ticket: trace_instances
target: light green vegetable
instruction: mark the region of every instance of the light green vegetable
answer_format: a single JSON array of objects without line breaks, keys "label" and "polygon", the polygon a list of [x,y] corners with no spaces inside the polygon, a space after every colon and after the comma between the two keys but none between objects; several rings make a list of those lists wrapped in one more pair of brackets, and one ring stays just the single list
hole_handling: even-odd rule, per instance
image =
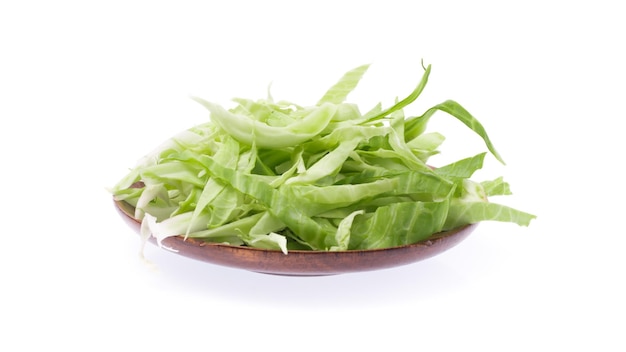
[{"label": "light green vegetable", "polygon": [[181,235],[207,241],[279,250],[302,249],[332,251],[383,248],[409,244],[427,239],[435,233],[482,221],[502,221],[527,226],[536,216],[489,201],[488,197],[512,194],[509,185],[501,178],[477,183],[469,178],[482,167],[486,152],[450,164],[434,168],[427,163],[444,141],[443,134],[425,131],[429,120],[439,111],[455,117],[483,140],[487,149],[498,161],[503,162],[480,122],[459,104],[450,100],[434,106],[420,115],[405,117],[403,109],[415,101],[426,86],[431,70],[429,65],[416,88],[405,98],[386,108],[379,103],[363,115],[355,104],[344,102],[370,66],[363,65],[348,72],[320,98],[316,105],[304,107],[287,101],[236,99],[237,106],[229,109],[200,98],[193,98],[210,111],[210,121],[185,131],[169,140],[144,158],[111,190],[115,199],[125,201],[136,208],[135,217],[142,220],[142,236],[154,236],[160,245],[166,237]]}]

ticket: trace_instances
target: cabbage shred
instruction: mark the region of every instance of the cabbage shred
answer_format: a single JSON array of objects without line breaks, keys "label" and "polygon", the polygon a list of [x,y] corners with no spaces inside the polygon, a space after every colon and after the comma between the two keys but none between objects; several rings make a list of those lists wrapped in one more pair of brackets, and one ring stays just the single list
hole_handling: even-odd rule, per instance
[{"label": "cabbage shred", "polygon": [[200,98],[192,98],[210,111],[210,120],[174,136],[144,158],[111,190],[116,200],[124,201],[136,208],[135,217],[142,221],[142,230],[146,236],[154,236],[161,245],[164,238],[180,235],[208,241],[284,251],[295,249],[333,251],[384,248],[410,244],[425,240],[437,233],[480,221],[502,221],[527,226],[536,216],[489,201],[488,197],[511,194],[509,185],[501,178],[477,183],[469,178],[482,167],[487,151],[435,169],[429,166],[428,159],[437,153],[444,139],[442,134],[426,131],[427,122],[437,112],[447,113],[457,119],[482,138],[489,153],[504,164],[481,123],[455,101],[448,100],[429,109],[419,116],[405,116],[403,109],[417,99],[427,83],[431,67],[426,67],[420,83],[411,94],[386,109],[380,103],[363,115],[358,106],[345,101],[370,66],[362,65],[348,72],[313,106],[302,106],[286,101],[274,101],[272,97],[258,100],[234,99],[237,105],[229,109]]}]

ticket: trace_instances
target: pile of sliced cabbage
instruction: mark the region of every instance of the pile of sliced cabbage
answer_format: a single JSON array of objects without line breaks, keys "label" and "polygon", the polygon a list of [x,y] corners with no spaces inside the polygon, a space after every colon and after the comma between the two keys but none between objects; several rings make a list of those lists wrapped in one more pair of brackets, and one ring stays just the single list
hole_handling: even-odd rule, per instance
[{"label": "pile of sliced cabbage", "polygon": [[153,236],[161,246],[165,238],[178,235],[213,242],[284,251],[294,250],[340,251],[394,247],[426,240],[434,234],[481,221],[502,221],[527,226],[535,216],[488,200],[488,197],[511,194],[508,184],[502,178],[478,183],[469,178],[482,167],[487,151],[443,166],[430,167],[428,158],[436,154],[444,138],[440,133],[426,131],[428,121],[438,111],[451,115],[481,137],[491,155],[502,162],[481,123],[456,102],[449,100],[432,107],[419,116],[405,116],[403,109],[417,99],[427,83],[431,67],[425,67],[422,79],[410,95],[389,107],[379,104],[362,114],[359,107],[346,101],[348,94],[355,88],[369,65],[363,65],[348,72],[313,106],[302,106],[286,101],[275,101],[271,96],[262,100],[234,99],[236,106],[229,109],[199,98],[193,98],[210,111],[210,120],[176,135],[145,157],[111,189],[115,200],[127,202],[135,208],[135,218],[141,221],[141,232],[145,240]]}]

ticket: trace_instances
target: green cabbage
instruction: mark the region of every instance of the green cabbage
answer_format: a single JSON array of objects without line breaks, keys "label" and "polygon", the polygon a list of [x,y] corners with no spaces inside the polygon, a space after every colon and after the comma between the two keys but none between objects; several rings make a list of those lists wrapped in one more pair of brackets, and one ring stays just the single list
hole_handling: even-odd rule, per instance
[{"label": "green cabbage", "polygon": [[509,186],[502,178],[479,183],[469,178],[482,167],[486,152],[435,169],[427,164],[429,158],[437,153],[445,137],[438,133],[425,133],[428,121],[438,110],[453,116],[482,138],[488,151],[504,164],[480,122],[455,101],[448,100],[425,111],[422,115],[405,117],[403,109],[417,99],[427,83],[431,67],[426,67],[422,79],[411,94],[386,109],[379,103],[363,115],[356,105],[344,101],[370,66],[363,65],[348,72],[324,94],[315,106],[304,107],[287,101],[235,99],[236,107],[228,109],[200,98],[193,98],[210,111],[210,120],[173,137],[144,158],[111,189],[116,200],[124,201],[136,208],[135,217],[142,221],[142,234],[156,237],[159,244],[167,237],[181,235],[207,241],[278,250],[303,249],[329,251],[384,248],[409,244],[427,239],[435,233],[482,221],[502,221],[527,226],[536,216],[489,201],[487,197],[511,194]]}]

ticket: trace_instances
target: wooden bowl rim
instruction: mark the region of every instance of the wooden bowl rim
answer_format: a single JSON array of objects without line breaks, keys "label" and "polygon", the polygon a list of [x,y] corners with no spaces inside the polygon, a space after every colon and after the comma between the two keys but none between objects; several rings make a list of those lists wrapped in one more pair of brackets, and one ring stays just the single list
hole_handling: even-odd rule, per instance
[{"label": "wooden bowl rim", "polygon": [[[353,272],[377,270],[409,264],[426,259],[441,253],[455,246],[466,238],[474,231],[479,223],[467,225],[447,231],[438,233],[425,240],[411,244],[375,249],[337,251],[291,250],[286,254],[279,250],[264,249],[205,241],[193,238],[185,238],[181,235],[167,238],[162,242],[166,246],[175,249],[177,254],[213,264],[238,268],[262,273],[284,275],[307,276],[329,275]],[[138,231],[141,221],[134,218],[134,207],[126,202],[114,199],[115,206],[131,227]],[[156,244],[156,240],[151,236],[149,242]]]}]

